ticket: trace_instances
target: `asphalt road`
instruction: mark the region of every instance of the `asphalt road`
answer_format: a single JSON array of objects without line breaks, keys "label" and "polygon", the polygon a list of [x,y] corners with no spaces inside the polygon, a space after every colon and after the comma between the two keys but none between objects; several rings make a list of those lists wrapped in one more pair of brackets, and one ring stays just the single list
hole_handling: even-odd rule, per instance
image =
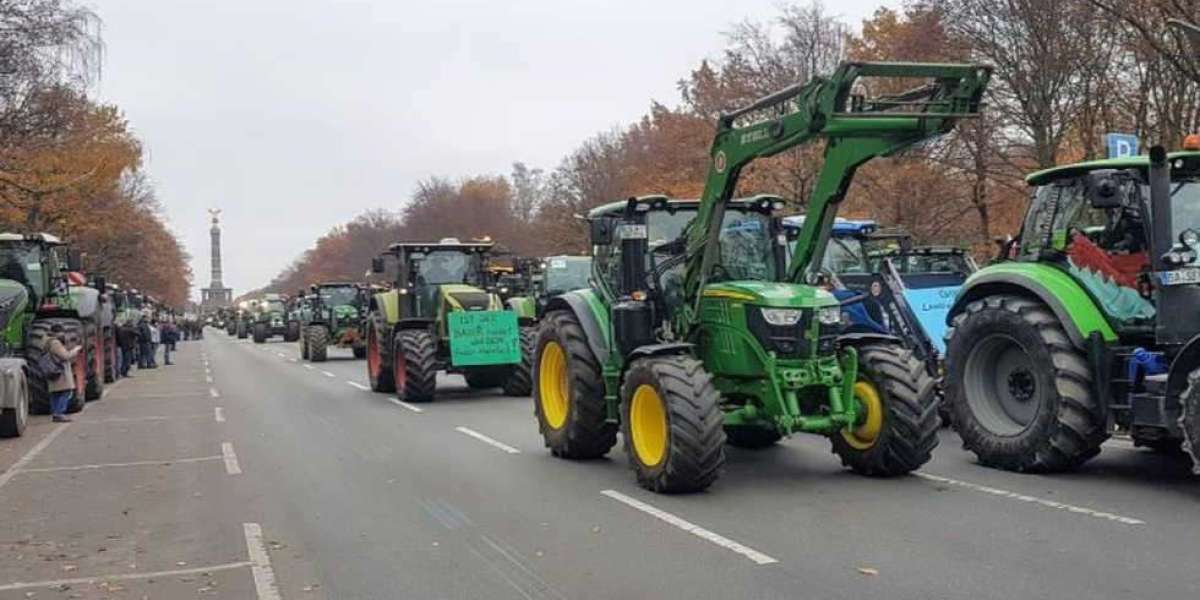
[{"label": "asphalt road", "polygon": [[921,599],[1129,598],[1194,599],[1200,596],[1200,483],[1185,464],[1114,441],[1080,472],[1050,477],[1011,474],[979,467],[947,430],[932,462],[916,475],[887,481],[862,478],[842,469],[823,438],[796,437],[765,451],[730,450],[725,474],[707,493],[682,496],[654,495],[637,487],[619,444],[605,461],[570,462],[552,458],[542,445],[529,399],[468,393],[459,377],[445,377],[439,401],[414,407],[366,390],[365,364],[338,350],[327,364],[305,365],[293,343],[254,344],[211,331],[204,341],[182,343],[177,365],[134,374],[63,427],[40,417],[25,438],[0,443],[0,598],[453,599],[577,599],[706,598]]}]

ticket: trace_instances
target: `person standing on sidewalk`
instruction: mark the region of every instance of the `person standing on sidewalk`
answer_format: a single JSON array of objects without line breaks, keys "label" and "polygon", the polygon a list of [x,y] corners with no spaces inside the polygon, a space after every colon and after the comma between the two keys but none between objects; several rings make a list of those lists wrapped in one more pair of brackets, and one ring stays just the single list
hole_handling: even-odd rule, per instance
[{"label": "person standing on sidewalk", "polygon": [[157,319],[152,319],[149,325],[150,347],[148,360],[149,368],[157,368],[158,364],[156,358],[158,347],[161,343],[161,331]]},{"label": "person standing on sidewalk", "polygon": [[137,331],[131,322],[126,321],[118,330],[118,344],[121,350],[121,355],[122,361],[120,367],[122,377],[129,377],[129,372],[132,365],[137,346],[138,336]]},{"label": "person standing on sidewalk", "polygon": [[139,370],[151,368],[151,349],[152,351],[150,325],[148,319],[143,316],[140,320],[138,326],[138,346],[139,350],[138,359],[138,364]]},{"label": "person standing on sidewalk", "polygon": [[73,371],[74,359],[81,350],[81,345],[67,351],[64,343],[65,337],[65,332],[62,324],[56,324],[51,327],[50,335],[46,337],[43,350],[61,365],[62,371],[58,377],[48,382],[48,389],[50,393],[50,405],[53,422],[68,422],[72,421],[65,414],[75,392],[76,383]]},{"label": "person standing on sidewalk", "polygon": [[163,323],[160,335],[163,346],[164,358],[164,366],[172,365],[170,358],[170,354],[175,348],[176,339],[178,335],[178,331],[174,323],[168,320]]}]

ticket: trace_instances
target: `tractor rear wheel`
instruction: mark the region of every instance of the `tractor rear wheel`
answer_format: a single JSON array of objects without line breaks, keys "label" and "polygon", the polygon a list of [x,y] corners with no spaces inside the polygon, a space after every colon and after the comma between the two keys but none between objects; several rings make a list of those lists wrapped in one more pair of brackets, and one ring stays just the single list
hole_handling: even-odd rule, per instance
[{"label": "tractor rear wheel", "polygon": [[832,451],[840,457],[842,464],[863,475],[888,477],[909,473],[929,461],[937,444],[940,425],[934,380],[929,376],[924,364],[908,350],[897,344],[868,344],[858,348],[859,372],[854,388],[854,397],[863,412],[863,420],[857,427],[844,429],[831,436]]},{"label": "tractor rear wheel", "polygon": [[265,343],[267,336],[267,325],[264,323],[256,323],[253,327],[253,342],[257,344]]},{"label": "tractor rear wheel", "polygon": [[533,390],[535,413],[544,442],[554,456],[571,459],[585,459],[603,457],[616,443],[617,426],[607,420],[605,388],[600,364],[586,341],[586,335],[576,316],[568,310],[558,310],[548,313],[542,321],[534,352],[533,379],[536,383]]},{"label": "tractor rear wheel", "polygon": [[246,323],[242,322],[238,322],[236,326],[236,335],[237,339],[246,339],[248,336],[248,327]]},{"label": "tractor rear wheel", "polygon": [[532,391],[532,358],[536,350],[537,338],[537,330],[533,327],[521,327],[519,332],[520,338],[521,362],[507,369],[506,378],[503,382],[503,393],[508,396],[529,396]]},{"label": "tractor rear wheel", "polygon": [[329,331],[324,325],[313,325],[306,330],[307,347],[309,358],[312,362],[325,362],[327,359],[327,348],[329,340]]},{"label": "tractor rear wheel", "polygon": [[1108,435],[1099,403],[1106,401],[1094,395],[1090,369],[1083,353],[1074,347],[1058,319],[1046,306],[1028,299],[1008,295],[990,297],[969,303],[963,312],[955,316],[947,336],[946,394],[953,414],[954,425],[966,448],[974,453],[984,465],[1018,472],[1053,472],[1074,469],[1099,453]]},{"label": "tractor rear wheel", "polygon": [[393,349],[393,371],[396,375],[396,392],[399,399],[411,402],[428,402],[434,399],[438,366],[436,341],[431,333],[425,330],[402,330],[397,336]]},{"label": "tractor rear wheel", "polygon": [[114,383],[118,378],[117,344],[116,346],[115,332],[110,331],[104,338],[103,349],[104,347],[104,366],[103,379],[104,383]]},{"label": "tractor rear wheel", "polygon": [[772,446],[782,439],[782,435],[776,431],[765,427],[753,426],[730,426],[725,428],[726,438],[727,443],[732,446],[745,449],[762,449]]},{"label": "tractor rear wheel", "polygon": [[86,369],[85,400],[92,401],[101,399],[104,391],[104,380],[103,376],[104,364],[104,340],[94,328],[86,326],[85,331],[88,335],[86,342]]},{"label": "tractor rear wheel", "polygon": [[310,354],[306,335],[301,335],[298,343],[299,343],[301,357],[303,360],[307,360],[310,358]]},{"label": "tractor rear wheel", "polygon": [[696,492],[709,487],[717,478],[725,460],[724,449],[726,438],[723,426],[723,414],[719,408],[720,396],[701,362],[689,356],[666,356],[638,359],[628,370],[621,392],[622,433],[630,463],[641,486],[652,491],[664,493]]},{"label": "tractor rear wheel", "polygon": [[366,351],[368,378],[372,391],[388,393],[396,390],[392,368],[390,360],[384,360],[383,348],[379,341],[381,337],[376,327],[373,325],[368,328]]},{"label": "tractor rear wheel", "polygon": [[12,391],[16,392],[15,407],[3,409],[0,413],[0,438],[9,438],[22,436],[27,426],[30,409],[28,387],[25,381],[24,373],[20,373],[17,384]]},{"label": "tractor rear wheel", "polygon": [[1200,369],[1196,369],[1189,374],[1187,387],[1180,398],[1182,412],[1178,423],[1183,433],[1184,440],[1181,446],[1183,450],[1187,452],[1193,463],[1193,473],[1200,475]]}]

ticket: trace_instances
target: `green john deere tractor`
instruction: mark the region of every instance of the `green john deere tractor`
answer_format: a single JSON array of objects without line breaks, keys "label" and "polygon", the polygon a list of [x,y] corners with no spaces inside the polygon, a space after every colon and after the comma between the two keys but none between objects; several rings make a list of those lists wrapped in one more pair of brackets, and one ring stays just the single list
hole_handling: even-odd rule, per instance
[{"label": "green john deere tractor", "polygon": [[386,270],[385,257],[395,264],[392,289],[375,294],[370,300],[366,326],[368,375],[373,391],[395,391],[401,400],[424,402],[434,399],[438,371],[462,373],[470,389],[501,387],[507,395],[521,396],[530,394],[530,355],[534,334],[531,327],[521,327],[516,313],[504,309],[498,295],[485,289],[488,283],[487,260],[495,245],[491,242],[464,242],[451,238],[436,242],[406,242],[391,245],[386,253],[372,261],[372,270],[379,274]]},{"label": "green john deere tractor", "polygon": [[269,339],[276,336],[282,337],[284,341],[291,342],[297,340],[289,338],[291,334],[289,330],[287,312],[284,298],[278,294],[267,294],[258,301],[254,311],[252,311],[252,338],[254,343],[259,344],[265,343]]},{"label": "green john deere tractor", "polygon": [[[808,432],[827,436],[843,463],[859,473],[880,476],[908,473],[928,460],[937,441],[938,419],[933,379],[897,338],[884,334],[842,334],[839,302],[828,291],[802,282],[814,281],[841,201],[857,167],[874,157],[891,155],[949,130],[961,118],[975,116],[991,70],[976,65],[847,63],[832,75],[785,89],[719,119],[703,198],[689,203],[650,196],[599,208],[588,214],[594,259],[591,289],[567,292],[549,301],[535,350],[535,411],[545,443],[557,457],[590,458],[608,453],[620,428],[631,465],[641,486],[661,493],[703,490],[719,477],[726,442],[749,448],[766,447],[789,433]],[[780,221],[772,216],[784,203],[774,196],[732,201],[740,172],[755,159],[774,155],[815,139],[826,140],[824,162],[788,266]],[[855,94],[880,78],[920,79],[921,86],[899,95],[866,98]]]},{"label": "green john deere tractor", "polygon": [[1099,453],[1103,442],[1116,430],[1129,434],[1136,445],[1170,453],[1189,452],[1200,473],[1200,264],[1200,150],[1169,153],[1156,145],[1148,155],[1072,164],[1035,173],[1026,178],[1034,193],[1019,235],[1006,246],[1003,261],[984,267],[968,279],[951,310],[947,338],[947,395],[962,442],[986,465],[1016,471],[1049,472],[1073,469]]},{"label": "green john deere tractor", "polygon": [[302,333],[300,344],[302,358],[316,362],[327,361],[327,349],[330,345],[352,349],[354,358],[364,358],[367,354],[366,342],[362,334],[363,319],[369,300],[366,291],[361,285],[351,282],[329,282],[314,285],[302,297],[302,309],[298,312],[302,322]]},{"label": "green john deere tractor", "polygon": [[524,294],[516,295],[505,300],[506,306],[518,314],[521,318],[533,321],[540,320],[550,299],[571,290],[588,288],[592,269],[592,258],[588,256],[577,256],[561,255],[532,260],[526,267],[528,284]]}]

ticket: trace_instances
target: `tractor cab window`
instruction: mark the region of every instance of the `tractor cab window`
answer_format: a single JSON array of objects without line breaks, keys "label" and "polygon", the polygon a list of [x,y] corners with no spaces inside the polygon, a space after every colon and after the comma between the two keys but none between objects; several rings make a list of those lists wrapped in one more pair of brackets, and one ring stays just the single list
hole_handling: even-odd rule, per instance
[{"label": "tractor cab window", "polygon": [[471,255],[463,252],[455,251],[440,251],[427,254],[415,254],[414,258],[424,257],[420,260],[417,275],[419,284],[428,285],[457,284],[467,283],[478,284],[475,270],[473,266],[474,261]]},{"label": "tractor cab window", "polygon": [[358,292],[356,288],[350,287],[323,287],[319,289],[319,294],[323,304],[333,306],[354,304],[358,296]]},{"label": "tractor cab window", "polygon": [[822,258],[822,269],[834,273],[843,274],[870,273],[875,271],[869,263],[865,247],[860,240],[850,237],[831,237]]},{"label": "tractor cab window", "polygon": [[269,300],[264,302],[263,306],[265,312],[284,312],[284,303],[280,300]]},{"label": "tractor cab window", "polygon": [[0,247],[0,278],[9,279],[22,283],[31,291],[35,302],[39,301],[46,293],[43,271],[45,266],[42,261],[42,254],[37,247],[25,245],[6,245]]},{"label": "tractor cab window", "polygon": [[591,260],[584,258],[560,258],[550,258],[543,274],[544,287],[547,293],[555,294],[588,287],[591,270]]},{"label": "tractor cab window", "polygon": [[[1171,186],[1171,195],[1173,239],[1177,239],[1182,232],[1188,229],[1200,231],[1200,179],[1190,179],[1186,180],[1173,180]],[[1148,196],[1149,192],[1147,187],[1144,192]]]}]

